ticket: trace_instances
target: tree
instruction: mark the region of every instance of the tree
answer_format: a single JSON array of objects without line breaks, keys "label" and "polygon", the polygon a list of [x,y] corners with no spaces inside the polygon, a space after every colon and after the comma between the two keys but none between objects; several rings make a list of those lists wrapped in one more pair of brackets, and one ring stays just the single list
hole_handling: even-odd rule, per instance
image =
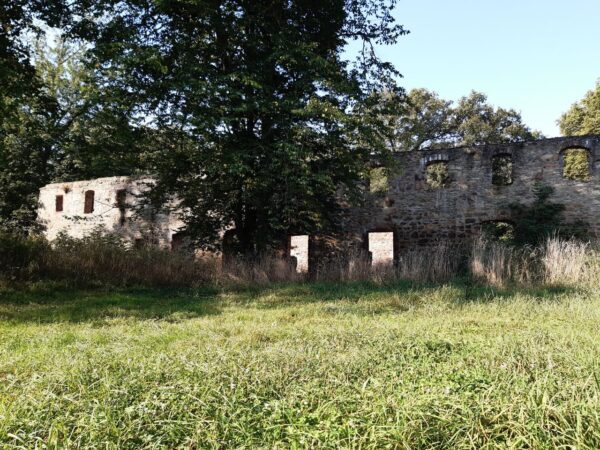
[{"label": "tree", "polygon": [[5,2],[0,10],[0,192],[0,227],[23,231],[35,225],[35,203],[39,186],[48,180],[47,164],[51,149],[50,134],[46,126],[48,117],[54,112],[55,103],[41,91],[41,83],[30,60],[30,46],[26,37],[41,33],[43,26],[56,26],[64,23],[68,17],[65,3],[59,0],[51,2],[40,0],[15,0],[9,2]]},{"label": "tree", "polygon": [[103,96],[84,64],[84,49],[59,37],[52,46],[43,38],[38,39],[30,57],[34,70],[35,89],[16,98],[7,96],[2,98],[9,107],[2,118],[0,129],[0,228],[21,232],[37,229],[38,225],[36,221],[37,197],[40,187],[52,181],[82,179],[119,174],[131,174],[140,166],[138,149],[145,143],[145,131],[132,129],[127,115],[120,110],[117,102],[109,103]]},{"label": "tree", "polygon": [[512,109],[496,108],[488,104],[487,98],[484,94],[473,91],[469,96],[462,97],[455,106],[452,101],[442,100],[437,93],[423,89],[412,89],[405,98],[398,97],[396,101],[401,104],[398,114],[387,118],[388,124],[392,129],[393,137],[390,145],[396,151],[410,151],[449,146],[475,145],[525,141],[542,137],[541,133],[533,131],[523,123],[520,114]]},{"label": "tree", "polygon": [[561,132],[564,136],[575,135],[600,134],[600,79],[596,84],[596,88],[587,92],[583,99],[573,104],[569,110],[561,116],[558,122]]},{"label": "tree", "polygon": [[147,144],[148,130],[133,127],[130,122],[128,106],[116,98],[111,98],[110,91],[105,92],[96,82],[92,72],[86,64],[86,47],[80,43],[72,42],[59,35],[52,43],[45,39],[38,41],[34,57],[36,73],[41,83],[41,90],[56,103],[56,107],[49,128],[54,130],[54,151],[52,155],[51,179],[67,181],[118,175],[129,175],[144,169],[139,157]]},{"label": "tree", "polygon": [[0,72],[0,120],[4,119],[14,106],[11,102],[21,97],[35,93],[39,85],[35,74],[35,70],[30,61],[30,47],[26,38],[28,34],[41,34],[43,25],[54,26],[64,25],[68,16],[65,1],[57,0],[50,2],[42,0],[12,0],[3,4],[0,13],[0,64],[2,68]]},{"label": "tree", "polygon": [[487,96],[482,93],[472,91],[469,96],[463,97],[459,100],[454,112],[454,122],[458,137],[458,145],[471,145],[492,144],[512,142],[519,142],[542,138],[541,133],[532,130],[522,122],[521,114],[513,109],[495,108],[487,103]]},{"label": "tree", "polygon": [[[125,100],[131,106],[129,119],[153,128],[159,147],[147,156],[157,179],[152,198],[166,201],[176,195],[184,209],[188,232],[205,248],[216,244],[219,231],[233,226],[233,247],[241,254],[257,255],[292,232],[312,232],[332,226],[339,211],[339,201],[354,200],[359,193],[357,184],[366,174],[371,156],[387,152],[378,122],[366,116],[373,91],[394,90],[395,68],[377,59],[373,44],[392,44],[405,32],[391,14],[396,0],[335,0],[326,2],[310,0],[205,0],[183,1],[127,0],[98,0],[77,15],[85,18],[72,32],[93,40],[98,77],[113,97]],[[355,62],[343,59],[348,42],[360,40],[363,48]]]},{"label": "tree", "polygon": [[405,98],[398,97],[399,110],[397,114],[388,116],[388,122],[391,129],[391,136],[390,145],[394,151],[412,151],[446,143],[451,144],[457,137],[453,118],[454,112],[452,108],[452,102],[441,99],[437,93],[423,89],[412,89]]},{"label": "tree", "polygon": [[32,96],[26,100],[22,99],[7,104],[13,106],[9,117],[4,117],[0,129],[0,228],[22,233],[36,228],[36,217],[37,197],[39,188],[50,181],[49,162],[51,158],[53,137],[52,130],[47,127],[52,109],[51,101],[44,97]]}]

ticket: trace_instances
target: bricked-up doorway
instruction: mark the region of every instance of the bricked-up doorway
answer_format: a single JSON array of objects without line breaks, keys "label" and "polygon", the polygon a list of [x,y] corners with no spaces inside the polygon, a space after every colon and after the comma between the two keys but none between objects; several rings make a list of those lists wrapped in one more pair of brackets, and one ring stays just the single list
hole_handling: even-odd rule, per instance
[{"label": "bricked-up doorway", "polygon": [[392,265],[394,261],[394,232],[370,232],[368,235],[368,248],[371,258],[371,263],[373,266]]},{"label": "bricked-up doorway", "polygon": [[308,273],[309,267],[309,235],[296,235],[290,237],[290,257],[295,259],[296,273]]}]

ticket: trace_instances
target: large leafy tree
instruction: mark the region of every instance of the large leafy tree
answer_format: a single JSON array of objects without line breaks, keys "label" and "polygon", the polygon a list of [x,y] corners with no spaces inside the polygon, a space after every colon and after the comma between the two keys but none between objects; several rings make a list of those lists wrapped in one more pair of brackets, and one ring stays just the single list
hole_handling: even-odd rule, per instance
[{"label": "large leafy tree", "polygon": [[12,0],[4,3],[0,9],[0,120],[4,119],[14,108],[13,100],[35,94],[39,86],[31,60],[31,50],[27,37],[38,35],[43,32],[43,26],[57,26],[64,25],[68,17],[66,3],[61,0],[55,0],[50,2],[43,0]]},{"label": "large leafy tree", "polygon": [[600,79],[596,85],[595,89],[588,91],[584,98],[572,105],[566,113],[562,115],[558,122],[562,135],[575,135],[600,134]]},{"label": "large leafy tree", "polygon": [[[84,20],[72,31],[93,41],[97,75],[107,92],[130,105],[130,119],[153,129],[158,149],[146,155],[157,178],[152,198],[166,200],[175,195],[184,209],[189,232],[206,247],[216,244],[219,230],[232,228],[231,244],[242,254],[259,254],[290,232],[311,232],[333,225],[342,201],[355,197],[357,182],[365,175],[370,157],[387,151],[376,116],[367,117],[369,102],[375,101],[374,91],[394,90],[395,69],[377,58],[373,45],[394,43],[405,31],[390,15],[396,0],[187,0],[100,0],[77,12]],[[358,40],[358,58],[352,62],[345,59],[347,44]]]},{"label": "large leafy tree", "polygon": [[111,90],[105,91],[98,84],[86,62],[86,47],[80,43],[69,41],[60,35],[53,39],[39,40],[34,57],[36,73],[41,83],[41,90],[56,103],[48,128],[54,131],[53,150],[50,171],[53,179],[68,180],[93,178],[105,176],[128,175],[144,168],[139,156],[147,143],[147,133],[145,129],[133,127],[129,119],[129,107],[118,98],[111,97]]},{"label": "large leafy tree", "polygon": [[7,107],[1,118],[0,137],[0,227],[14,231],[25,232],[37,228],[36,215],[38,190],[41,186],[54,180],[67,180],[91,178],[108,175],[133,173],[140,166],[138,149],[145,143],[145,131],[132,128],[127,113],[120,108],[120,102],[110,100],[94,82],[89,70],[84,64],[84,48],[66,41],[58,36],[55,42],[41,36],[28,46],[28,60],[24,70],[32,69],[29,80],[29,89],[5,93],[2,99]]},{"label": "large leafy tree", "polygon": [[47,165],[51,150],[51,134],[46,127],[47,120],[55,108],[55,103],[42,92],[40,81],[31,62],[31,53],[30,38],[41,33],[44,25],[56,26],[64,23],[67,17],[65,3],[59,0],[51,2],[38,0],[16,0],[4,3],[0,11],[0,227],[20,231],[28,229],[35,224],[35,201],[39,187],[48,180]]},{"label": "large leafy tree", "polygon": [[389,145],[396,151],[411,151],[437,147],[517,142],[539,138],[542,134],[532,130],[523,123],[520,113],[512,109],[496,108],[489,104],[485,95],[474,91],[462,98],[455,104],[439,97],[437,93],[424,89],[413,89],[404,97],[399,97],[395,100],[399,105],[398,112],[386,118],[393,134]]}]

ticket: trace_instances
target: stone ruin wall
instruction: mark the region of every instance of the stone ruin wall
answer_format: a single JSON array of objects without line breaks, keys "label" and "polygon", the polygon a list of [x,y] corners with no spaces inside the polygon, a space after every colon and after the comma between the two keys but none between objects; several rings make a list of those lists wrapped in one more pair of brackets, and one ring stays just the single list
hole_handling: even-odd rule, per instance
[{"label": "stone ruin wall", "polygon": [[[381,243],[369,243],[369,232],[393,232],[393,250],[395,259],[408,249],[432,244],[441,240],[458,241],[467,239],[479,233],[483,223],[497,221],[511,221],[510,212],[505,206],[512,202],[530,203],[533,199],[532,189],[537,182],[551,186],[556,189],[550,201],[564,204],[566,222],[585,221],[594,237],[600,237],[600,136],[586,136],[547,139],[521,143],[479,146],[412,152],[399,155],[399,174],[388,179],[388,192],[378,195],[372,194],[364,207],[352,209],[344,228],[347,233],[336,238],[339,249],[379,247]],[[584,148],[589,152],[590,180],[585,182],[563,178],[563,151],[571,148]],[[512,184],[503,186],[492,184],[492,158],[506,154],[512,158]],[[447,162],[449,182],[446,187],[434,189],[426,182],[426,166],[434,162]],[[311,248],[311,263],[316,264],[318,259],[325,254],[333,252],[330,238],[326,243],[323,239],[313,238]]]},{"label": "stone ruin wall", "polygon": [[[149,243],[168,248],[172,245],[173,238],[183,224],[175,214],[156,214],[150,210],[135,212],[134,207],[139,204],[139,197],[146,188],[150,179],[123,177],[109,177],[83,181],[54,183],[44,186],[40,191],[39,197],[38,220],[45,230],[45,235],[50,240],[54,240],[61,231],[72,237],[80,238],[89,234],[96,228],[101,227],[110,232],[116,233],[132,244]],[[85,211],[86,194],[89,190],[93,192],[93,212]],[[57,197],[62,197],[62,211],[57,211]],[[118,198],[118,191],[124,192],[123,196]]]},{"label": "stone ruin wall", "polygon": [[[483,223],[494,221],[511,221],[506,205],[515,201],[527,203],[533,200],[532,189],[537,181],[555,188],[552,201],[564,204],[567,221],[582,220],[588,224],[592,235],[600,238],[600,136],[584,136],[547,139],[515,144],[493,145],[422,151],[398,155],[400,172],[388,180],[388,191],[384,194],[370,194],[364,207],[350,209],[342,226],[343,235],[290,238],[288,252],[294,256],[301,271],[312,271],[321,261],[358,252],[371,252],[374,264],[389,261],[391,242],[394,259],[407,249],[430,245],[441,240],[460,241],[471,237],[479,232]],[[173,246],[178,232],[183,225],[176,215],[157,214],[143,218],[135,218],[131,207],[135,205],[146,181],[123,176],[86,181],[50,184],[41,189],[39,217],[49,239],[54,239],[61,230],[79,238],[101,225],[133,242],[146,239],[151,232],[153,241],[164,247]],[[564,179],[563,174],[563,151],[570,148],[585,148],[590,154],[590,180],[586,182]],[[499,154],[512,157],[512,183],[505,187],[492,184],[492,159]],[[449,185],[434,190],[426,183],[426,166],[439,160],[448,163]],[[89,189],[94,191],[94,212],[84,215],[85,193]],[[117,190],[127,190],[126,211],[118,205]],[[57,195],[63,195],[63,211],[55,212],[55,201]]]}]

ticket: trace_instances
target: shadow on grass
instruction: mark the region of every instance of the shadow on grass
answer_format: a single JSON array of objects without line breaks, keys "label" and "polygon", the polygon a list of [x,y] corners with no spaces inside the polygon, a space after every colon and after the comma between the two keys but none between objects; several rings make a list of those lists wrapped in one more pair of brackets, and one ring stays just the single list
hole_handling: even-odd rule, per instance
[{"label": "shadow on grass", "polygon": [[71,322],[75,323],[100,321],[117,318],[134,318],[144,320],[158,319],[169,320],[177,320],[219,314],[218,290],[209,288],[190,290],[151,289],[143,288],[87,289],[83,290],[63,287],[42,286],[23,289],[0,290],[0,321],[45,323],[62,322]]},{"label": "shadow on grass", "polygon": [[542,301],[557,301],[564,295],[580,291],[576,288],[563,286],[521,289],[513,288],[503,289],[482,285],[459,279],[443,284],[418,284],[406,281],[398,281],[391,283],[355,282],[287,283],[264,286],[249,286],[228,288],[208,287],[192,289],[107,288],[79,289],[43,283],[27,287],[4,289],[0,288],[0,321],[9,321],[13,323],[96,322],[119,318],[128,319],[176,321],[219,314],[228,306],[268,309],[286,308],[306,304],[344,302],[346,312],[357,314],[385,313],[394,310],[400,312],[425,305],[430,301],[444,302],[453,307],[476,303],[507,301],[518,295],[524,295]]}]

